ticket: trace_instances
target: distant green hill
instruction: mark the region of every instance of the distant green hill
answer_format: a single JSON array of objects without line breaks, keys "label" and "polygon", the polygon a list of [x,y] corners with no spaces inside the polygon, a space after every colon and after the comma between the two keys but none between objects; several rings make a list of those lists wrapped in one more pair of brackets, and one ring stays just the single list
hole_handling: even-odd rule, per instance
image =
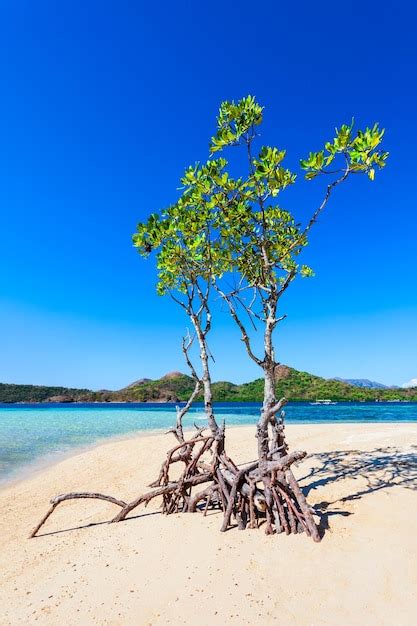
[{"label": "distant green hill", "polygon": [[[291,401],[313,401],[317,399],[328,399],[340,401],[354,401],[397,400],[417,401],[417,388],[408,389],[386,388],[371,388],[359,387],[340,381],[332,379],[325,379],[306,372],[299,371],[285,366],[280,366],[277,377],[276,392],[278,397],[284,396]],[[227,387],[231,383],[214,383],[213,392],[216,400],[257,401],[263,400],[263,379],[258,379],[249,383]]]},{"label": "distant green hill", "polygon": [[[99,391],[95,392],[85,389],[71,389],[63,387],[50,387],[26,385],[0,384],[0,402],[156,402],[175,402],[187,400],[195,386],[191,377],[179,372],[172,372],[157,380],[142,379],[118,391]],[[317,399],[328,399],[342,401],[375,401],[398,400],[417,401],[417,388],[400,389],[396,388],[374,388],[360,387],[335,379],[326,379],[282,365],[277,368],[276,385],[277,396],[284,396],[291,401],[313,401]],[[213,382],[213,395],[215,401],[261,401],[263,396],[263,379],[260,378],[248,383],[237,385],[227,381]],[[201,395],[198,399],[203,400]]]},{"label": "distant green hill", "polygon": [[89,396],[92,392],[86,389],[74,389],[62,387],[55,387],[28,385],[8,384],[0,383],[0,402],[9,402],[13,403],[20,402],[37,402],[52,401],[53,398],[60,399],[55,401],[69,401]]},{"label": "distant green hill", "polygon": [[195,386],[192,378],[179,372],[172,372],[156,380],[145,379],[132,384],[125,388],[113,394],[122,401],[153,402],[175,402],[179,400],[185,400],[189,398]]}]

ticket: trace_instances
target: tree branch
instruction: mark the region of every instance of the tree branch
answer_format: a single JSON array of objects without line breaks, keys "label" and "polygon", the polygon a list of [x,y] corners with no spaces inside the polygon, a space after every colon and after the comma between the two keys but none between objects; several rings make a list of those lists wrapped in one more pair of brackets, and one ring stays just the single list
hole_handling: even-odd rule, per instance
[{"label": "tree branch", "polygon": [[341,177],[329,184],[327,186],[326,192],[323,200],[319,207],[316,210],[301,234],[290,246],[285,253],[280,259],[281,262],[294,248],[298,246],[303,239],[308,233],[317,220],[321,212],[323,211],[329,200],[332,192],[336,186],[345,181],[350,173],[351,173],[348,167]]},{"label": "tree branch", "polygon": [[219,294],[224,300],[227,304],[229,308],[231,316],[239,328],[241,333],[241,338],[245,345],[247,352],[250,357],[258,366],[262,366],[262,362],[252,351],[250,339],[245,327],[239,317],[234,306],[232,301],[230,297],[226,294],[215,284],[214,287]]}]

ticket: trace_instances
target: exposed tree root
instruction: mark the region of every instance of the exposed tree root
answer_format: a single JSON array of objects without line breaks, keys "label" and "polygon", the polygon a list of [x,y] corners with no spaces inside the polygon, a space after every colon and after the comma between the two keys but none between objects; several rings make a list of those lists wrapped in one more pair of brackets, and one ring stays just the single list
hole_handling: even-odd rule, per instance
[{"label": "exposed tree root", "polygon": [[51,499],[51,506],[36,527],[32,531],[29,538],[35,537],[38,532],[55,509],[61,502],[69,500],[80,499],[98,499],[108,501],[117,505],[122,508],[122,509],[128,505],[123,501],[100,493],[88,492],[70,492],[70,493],[59,495]]},{"label": "exposed tree root", "polygon": [[[88,498],[104,500],[115,504],[120,507],[120,512],[110,521],[121,522],[135,509],[141,505],[147,506],[150,501],[158,497],[162,497],[162,512],[166,514],[181,512],[195,512],[200,502],[205,500],[204,513],[211,507],[222,510],[224,515],[221,528],[223,532],[230,528],[234,520],[239,529],[256,528],[262,520],[266,519],[265,532],[269,534],[284,532],[288,534],[304,531],[316,541],[320,539],[312,514],[291,470],[291,465],[305,457],[306,453],[297,451],[263,463],[257,461],[242,467],[237,467],[223,451],[217,456],[216,450],[225,448],[211,436],[198,436],[182,442],[169,451],[158,478],[149,492],[142,494],[129,503],[116,498],[98,493],[71,493],[60,495],[52,499],[50,508],[29,536],[34,537],[58,505],[63,501]],[[176,480],[170,480],[169,475],[170,466],[179,460],[185,462],[185,467],[180,477]],[[203,491],[193,492],[193,488],[205,483],[210,483]]]}]

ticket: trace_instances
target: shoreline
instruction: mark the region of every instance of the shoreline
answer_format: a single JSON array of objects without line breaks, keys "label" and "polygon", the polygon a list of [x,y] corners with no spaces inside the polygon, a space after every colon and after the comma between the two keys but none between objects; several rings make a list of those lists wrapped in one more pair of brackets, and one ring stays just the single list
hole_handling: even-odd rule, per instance
[{"label": "shoreline", "polygon": [[[66,450],[51,452],[32,460],[13,470],[10,474],[0,478],[0,494],[5,490],[40,476],[43,472],[51,469],[66,461],[101,448],[122,442],[156,437],[166,435],[167,439],[167,452],[170,447],[169,434],[163,429],[143,429],[119,435],[117,434],[102,438],[88,444],[73,447]],[[365,428],[380,425],[394,426],[399,425],[416,425],[417,434],[417,422],[404,420],[363,422],[355,421],[328,421],[291,422],[285,424],[286,429],[293,429],[311,427],[335,426],[354,425]],[[255,424],[230,424],[226,430],[226,441],[228,431],[238,429],[252,429],[255,437]],[[193,427],[184,427],[184,433],[192,432]]]},{"label": "shoreline", "polygon": [[[0,408],[21,408],[26,406],[30,408],[37,407],[48,408],[60,408],[83,405],[84,406],[106,406],[110,407],[116,405],[128,406],[129,405],[138,405],[142,407],[153,405],[155,409],[156,407],[162,406],[173,408],[177,405],[185,405],[187,400],[179,400],[168,402],[155,400],[143,401],[126,401],[118,400],[116,401],[78,401],[56,402],[41,401],[37,402],[26,401],[12,402],[0,402]],[[397,400],[356,400],[336,399],[331,402],[348,405],[355,404],[361,405],[388,404],[417,404],[417,400],[405,400],[401,399]],[[213,406],[234,405],[253,405],[262,406],[262,400],[226,400],[220,401],[218,400],[213,402]],[[313,405],[317,403],[312,399],[300,400],[295,399],[288,400],[288,404],[300,404]],[[196,401],[193,406],[204,406],[204,401]]]},{"label": "shoreline", "polygon": [[[138,438],[159,436],[164,434],[164,429],[132,431],[123,435],[114,435],[96,440],[96,441],[64,450],[47,453],[14,469],[10,474],[0,478],[0,493],[5,489],[19,484],[40,474],[44,471],[54,467],[67,460],[92,451],[103,446]],[[183,431],[187,432],[186,427]]]}]

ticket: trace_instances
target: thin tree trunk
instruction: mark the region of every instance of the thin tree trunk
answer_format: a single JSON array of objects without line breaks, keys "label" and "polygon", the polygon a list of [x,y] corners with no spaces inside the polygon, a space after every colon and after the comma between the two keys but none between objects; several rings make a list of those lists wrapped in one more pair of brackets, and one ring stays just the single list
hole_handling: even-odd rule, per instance
[{"label": "thin tree trunk", "polygon": [[202,379],[204,399],[204,407],[208,422],[208,424],[213,436],[218,436],[220,431],[219,427],[216,421],[213,410],[213,400],[211,384],[211,378],[209,364],[209,357],[205,333],[202,331],[200,321],[194,316],[192,316],[192,321],[196,332],[200,350],[200,357],[202,368]]}]

